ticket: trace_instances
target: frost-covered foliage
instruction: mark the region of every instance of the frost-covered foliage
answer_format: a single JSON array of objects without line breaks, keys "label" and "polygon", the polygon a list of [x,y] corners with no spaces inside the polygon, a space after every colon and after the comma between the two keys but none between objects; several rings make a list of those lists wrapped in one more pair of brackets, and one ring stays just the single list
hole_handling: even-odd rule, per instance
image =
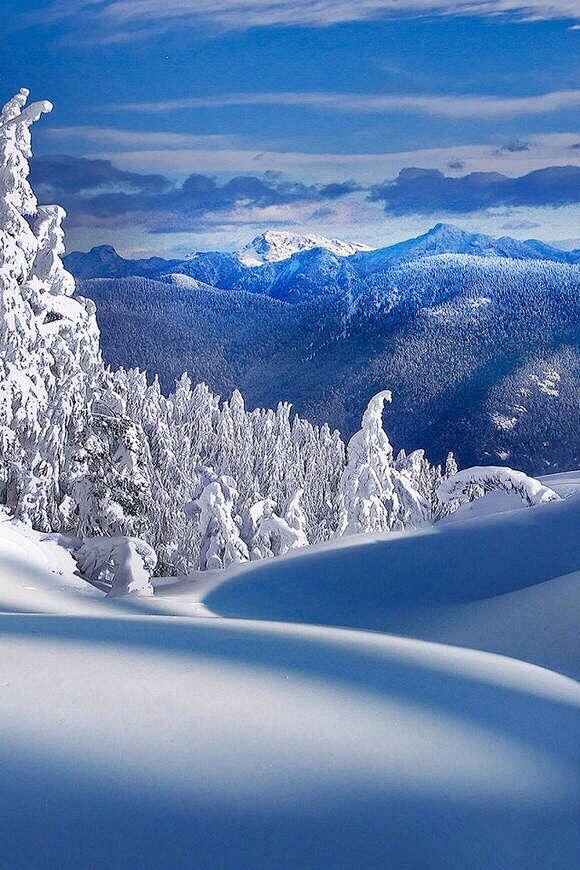
[{"label": "frost-covered foliage", "polygon": [[[289,404],[280,404],[276,410],[246,410],[241,394],[235,390],[230,400],[222,403],[203,383],[193,386],[187,374],[181,377],[169,397],[162,394],[157,380],[148,383],[145,373],[120,369],[110,376],[111,386],[143,438],[144,450],[138,466],[146,481],[146,505],[135,511],[147,524],[134,532],[155,544],[163,571],[177,574],[198,567],[220,567],[233,562],[277,554],[297,546],[330,538],[337,528],[339,510],[338,485],[344,468],[344,445],[339,434],[326,426],[315,427],[292,413]],[[98,519],[99,509],[92,514]]]},{"label": "frost-covered foliage", "polygon": [[80,548],[74,552],[74,558],[83,577],[109,595],[114,596],[136,593],[140,595],[153,595],[151,575],[156,565],[157,559],[153,548],[140,539],[126,537],[98,537],[85,539]]},{"label": "frost-covered foliage", "polygon": [[514,493],[519,496],[524,504],[532,506],[560,500],[560,496],[556,492],[539,481],[521,472],[507,467],[489,466],[466,468],[456,473],[441,483],[437,491],[439,499],[446,504],[455,501],[459,503],[469,502],[491,491],[500,490],[510,494]]},{"label": "frost-covered foliage", "polygon": [[246,560],[272,557],[341,534],[390,531],[416,527],[453,509],[437,498],[437,488],[458,469],[451,455],[444,469],[430,464],[421,450],[395,456],[382,422],[384,403],[392,399],[388,390],[377,393],[364,412],[360,431],[351,438],[347,450],[338,432],[293,415],[289,403],[279,403],[275,410],[247,409],[237,389],[224,403],[202,382],[196,385],[183,373],[168,396],[139,369],[107,369],[101,359],[94,304],[73,295],[74,281],[62,265],[64,211],[57,206],[38,206],[27,179],[31,123],[52,107],[47,103],[26,104],[28,92],[22,90],[3,108],[0,125],[0,499],[19,518],[41,530],[70,532],[86,541],[76,555],[81,569],[91,580],[115,594],[150,590],[150,572],[175,574],[197,569],[221,569]]},{"label": "frost-covered foliage", "polygon": [[240,523],[233,513],[238,494],[234,479],[223,475],[205,486],[196,504],[200,513],[199,528],[201,537],[200,548],[200,566],[202,570],[225,568],[235,563],[247,561],[249,557],[248,549],[240,535]]},{"label": "frost-covered foliage", "polygon": [[362,418],[361,430],[354,434],[348,444],[348,461],[341,480],[340,492],[341,512],[338,534],[352,534],[387,531],[419,526],[431,517],[431,504],[427,497],[432,489],[430,482],[432,472],[421,451],[416,451],[407,458],[403,453],[394,463],[392,446],[383,428],[382,419],[384,403],[393,400],[390,391],[382,391],[372,398]]},{"label": "frost-covered foliage", "polygon": [[71,298],[75,282],[62,266],[63,238],[61,224],[64,213],[59,207],[37,208],[36,199],[28,182],[28,159],[30,155],[30,125],[53,106],[45,101],[26,106],[28,91],[22,89],[4,108],[0,116],[0,349],[0,487],[5,501],[19,517],[44,530],[59,527],[69,506],[65,498],[68,459],[67,452],[83,428],[96,374],[102,370],[93,302]]}]

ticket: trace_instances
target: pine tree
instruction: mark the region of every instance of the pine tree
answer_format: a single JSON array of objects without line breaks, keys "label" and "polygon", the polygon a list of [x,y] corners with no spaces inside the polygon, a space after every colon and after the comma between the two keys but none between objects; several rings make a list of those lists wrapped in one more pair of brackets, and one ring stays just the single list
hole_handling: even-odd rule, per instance
[{"label": "pine tree", "polygon": [[233,478],[221,476],[205,486],[197,502],[199,513],[199,525],[201,537],[200,554],[200,566],[202,570],[225,568],[234,563],[242,562],[249,559],[248,549],[240,535],[239,521],[234,515],[234,506],[238,493]]}]

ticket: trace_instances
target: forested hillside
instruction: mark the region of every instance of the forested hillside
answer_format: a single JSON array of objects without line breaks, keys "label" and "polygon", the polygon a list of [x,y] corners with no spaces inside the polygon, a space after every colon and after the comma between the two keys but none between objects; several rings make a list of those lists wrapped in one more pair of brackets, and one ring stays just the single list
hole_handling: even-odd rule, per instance
[{"label": "forested hillside", "polygon": [[[158,373],[166,391],[184,368],[219,392],[241,388],[250,404],[272,406],[283,398],[316,422],[328,421],[345,432],[352,432],[369,397],[387,382],[398,398],[390,414],[390,425],[398,443],[410,449],[424,445],[439,461],[452,448],[464,463],[508,461],[532,473],[573,467],[578,464],[577,426],[579,349],[578,314],[580,270],[578,266],[550,261],[461,254],[439,254],[393,265],[373,273],[347,289],[296,302],[290,293],[284,302],[261,294],[216,289],[184,277],[161,281],[134,278],[79,281],[79,293],[95,300],[105,357],[111,364],[136,365]],[[306,257],[327,260],[327,253],[315,248]]]}]

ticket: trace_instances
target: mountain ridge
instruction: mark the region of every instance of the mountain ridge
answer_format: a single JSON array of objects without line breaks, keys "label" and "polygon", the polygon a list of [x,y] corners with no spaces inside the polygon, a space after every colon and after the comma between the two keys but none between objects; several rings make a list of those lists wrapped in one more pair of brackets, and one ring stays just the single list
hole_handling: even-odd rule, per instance
[{"label": "mountain ridge", "polygon": [[507,236],[497,238],[479,233],[471,233],[446,223],[438,223],[425,233],[414,238],[376,249],[366,249],[358,243],[350,243],[314,235],[302,236],[270,230],[257,237],[237,252],[199,251],[180,261],[153,257],[145,259],[124,259],[110,246],[98,246],[85,253],[73,252],[64,258],[65,266],[78,278],[142,276],[164,281],[172,274],[181,274],[223,290],[244,290],[298,303],[318,296],[342,291],[395,264],[443,254],[467,254],[480,257],[498,257],[510,260],[542,260],[572,264],[580,261],[580,250],[564,251],[539,240],[520,241]]}]

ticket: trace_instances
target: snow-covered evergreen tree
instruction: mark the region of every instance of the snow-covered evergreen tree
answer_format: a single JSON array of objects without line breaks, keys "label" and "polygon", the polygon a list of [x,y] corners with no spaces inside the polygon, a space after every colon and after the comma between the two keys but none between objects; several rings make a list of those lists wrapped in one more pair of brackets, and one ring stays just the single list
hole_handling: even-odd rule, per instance
[{"label": "snow-covered evergreen tree", "polygon": [[0,479],[7,503],[18,517],[46,530],[57,527],[63,518],[62,504],[66,496],[66,471],[67,451],[86,415],[96,373],[102,369],[93,303],[71,298],[74,282],[61,263],[63,210],[56,207],[37,208],[36,199],[28,182],[30,147],[30,125],[53,107],[46,101],[26,105],[28,91],[22,89],[4,108],[0,116],[0,348],[0,440],[3,448],[0,463]]},{"label": "snow-covered evergreen tree", "polygon": [[200,566],[202,570],[225,568],[234,563],[240,563],[249,559],[248,549],[240,535],[239,519],[234,514],[234,507],[238,494],[235,483],[231,477],[221,476],[205,486],[197,502],[199,513],[199,525],[201,537],[200,552]]},{"label": "snow-covered evergreen tree", "polygon": [[296,535],[294,546],[293,548],[308,546],[307,527],[307,518],[301,504],[303,493],[303,489],[298,489],[294,495],[289,500],[285,512],[284,519],[289,527]]},{"label": "snow-covered evergreen tree", "polygon": [[424,477],[425,473],[423,451],[417,451],[409,457],[401,455],[396,463],[393,459],[393,449],[382,423],[384,404],[392,400],[391,391],[385,390],[374,396],[370,401],[363,415],[361,429],[350,438],[347,450],[348,461],[340,483],[342,512],[338,532],[345,535],[376,532],[383,532],[419,526],[429,518],[430,513],[429,504],[420,489],[425,489]]}]

